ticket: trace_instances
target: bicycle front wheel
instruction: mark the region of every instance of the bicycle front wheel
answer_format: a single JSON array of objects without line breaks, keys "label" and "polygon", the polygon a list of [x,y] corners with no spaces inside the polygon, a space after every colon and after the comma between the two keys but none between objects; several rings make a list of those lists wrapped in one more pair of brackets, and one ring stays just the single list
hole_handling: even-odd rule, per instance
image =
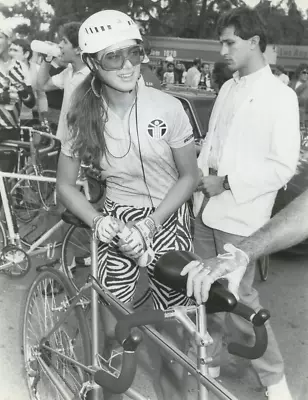
[{"label": "bicycle front wheel", "polygon": [[[23,325],[23,349],[27,383],[31,400],[60,400],[64,399],[60,391],[51,379],[51,375],[55,376],[60,382],[69,396],[77,399],[84,383],[89,379],[87,373],[83,370],[82,365],[87,366],[91,364],[90,338],[84,311],[80,304],[76,305],[68,315],[67,310],[76,293],[65,276],[59,271],[47,267],[37,277],[31,286],[27,296]],[[51,335],[50,333],[65,314],[65,320]]]}]

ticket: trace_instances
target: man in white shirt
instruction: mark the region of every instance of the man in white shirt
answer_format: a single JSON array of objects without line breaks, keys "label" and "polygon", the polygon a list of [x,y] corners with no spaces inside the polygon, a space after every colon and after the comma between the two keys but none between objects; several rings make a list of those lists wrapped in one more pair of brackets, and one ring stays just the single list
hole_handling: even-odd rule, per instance
[{"label": "man in white shirt", "polygon": [[277,65],[276,67],[275,74],[279,80],[283,82],[284,84],[289,85],[290,81],[290,80],[287,74],[285,74],[284,69],[280,66]]},{"label": "man in white shirt", "polygon": [[62,39],[59,46],[61,50],[62,62],[68,63],[68,67],[60,73],[51,77],[49,73],[51,66],[52,57],[47,56],[41,65],[38,75],[37,81],[38,85],[42,90],[47,91],[55,90],[60,88],[64,90],[64,94],[63,99],[56,136],[63,142],[68,131],[66,119],[70,104],[71,97],[73,94],[74,90],[86,77],[90,72],[87,66],[83,62],[80,55],[80,51],[78,45],[78,34],[81,23],[77,22],[71,22],[63,25],[61,33]]},{"label": "man in white shirt", "polygon": [[[272,73],[263,56],[267,41],[263,24],[256,10],[245,7],[233,10],[221,17],[218,26],[218,30],[222,46],[221,53],[234,76],[223,85],[217,98],[209,123],[209,130],[198,160],[200,175],[198,190],[194,196],[194,209],[196,217],[195,236],[195,252],[203,259],[214,257],[224,252],[224,244],[229,243],[235,246],[246,237],[252,234],[269,220],[277,191],[287,183],[295,172],[299,154],[300,135],[299,130],[299,113],[296,95],[289,87],[280,83]],[[272,328],[267,324],[268,338],[268,348],[262,357],[251,362],[268,394],[269,400],[292,400],[284,374],[284,364]],[[213,354],[213,363],[210,369],[212,376],[219,374],[219,356],[222,342],[223,328],[231,323],[246,334],[251,335],[246,326],[240,318],[215,314],[209,316],[212,329],[210,333],[214,339]],[[257,311],[260,307],[258,292],[253,288],[255,262],[250,262],[239,284],[238,294],[241,301]],[[200,266],[192,266],[190,273],[190,282],[197,287],[202,273]]]},{"label": "man in white shirt", "polygon": [[188,69],[186,77],[185,85],[194,88],[198,88],[198,86],[200,82],[201,74],[200,70],[201,66],[201,62],[200,58],[196,58],[193,62],[193,66]]}]

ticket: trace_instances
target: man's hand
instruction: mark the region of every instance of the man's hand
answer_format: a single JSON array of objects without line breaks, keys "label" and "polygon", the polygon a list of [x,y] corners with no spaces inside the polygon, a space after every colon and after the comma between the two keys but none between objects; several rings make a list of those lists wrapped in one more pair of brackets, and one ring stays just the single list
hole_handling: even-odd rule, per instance
[{"label": "man's hand", "polygon": [[188,274],[187,285],[187,296],[189,297],[194,296],[198,305],[207,301],[210,288],[214,281],[222,278],[228,280],[228,288],[238,299],[238,288],[244,274],[249,263],[249,258],[244,252],[230,244],[225,244],[224,249],[228,252],[218,256],[219,257],[208,259],[203,262],[197,261],[192,261],[183,268],[181,275],[183,276]]},{"label": "man's hand", "polygon": [[211,175],[210,176],[206,176],[200,179],[198,184],[197,191],[202,191],[205,196],[209,198],[220,194],[224,191],[223,185],[224,177],[223,177]]}]

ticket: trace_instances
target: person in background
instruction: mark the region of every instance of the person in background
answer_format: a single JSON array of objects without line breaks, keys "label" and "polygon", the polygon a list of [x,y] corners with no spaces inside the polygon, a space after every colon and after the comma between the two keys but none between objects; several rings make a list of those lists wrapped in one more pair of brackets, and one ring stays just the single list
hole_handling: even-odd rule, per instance
[{"label": "person in background", "polygon": [[156,71],[158,77],[161,83],[163,83],[163,80],[164,74],[167,70],[167,67],[168,63],[174,63],[174,58],[171,56],[167,56],[165,59],[160,61],[160,64]]},{"label": "person in background", "polygon": [[200,78],[199,87],[207,90],[211,90],[212,89],[211,84],[211,80],[210,67],[208,63],[202,63],[201,68],[201,73]]},{"label": "person in background", "polygon": [[232,78],[232,73],[225,62],[221,61],[223,62],[216,62],[213,69],[211,79],[212,79],[211,86],[216,93],[217,94],[218,94],[221,88],[226,81]]},{"label": "person in background", "polygon": [[194,88],[198,88],[198,86],[200,82],[201,73],[200,70],[201,66],[201,62],[200,58],[195,58],[197,59],[194,59],[192,67],[189,68],[187,72],[185,83],[185,85]]},{"label": "person in background", "polygon": [[[11,42],[13,35],[13,31],[2,22],[0,30],[0,142],[3,140],[20,140],[20,115],[21,105],[24,104],[29,108],[33,108],[35,104],[35,99],[30,80],[29,74],[27,74],[21,62],[12,58],[9,53]],[[17,155],[9,153],[1,153],[0,166],[0,170],[11,172],[14,168],[17,161]]]},{"label": "person in background", "polygon": [[52,76],[50,74],[52,58],[54,57],[47,56],[41,65],[38,74],[37,83],[39,88],[47,92],[61,88],[64,92],[62,105],[56,135],[61,142],[64,140],[67,133],[67,113],[70,106],[72,93],[73,93],[75,88],[87,77],[90,71],[86,65],[82,61],[78,44],[78,34],[81,23],[77,22],[70,22],[63,25],[60,31],[61,41],[59,45],[61,52],[61,61],[69,65],[60,73]]},{"label": "person in background", "polygon": [[167,70],[164,74],[163,79],[163,84],[173,84],[175,83],[175,79],[174,64],[173,62],[169,62],[167,65]]},{"label": "person in background", "polygon": [[48,106],[47,97],[44,91],[40,91],[36,89],[37,85],[37,75],[39,67],[38,61],[37,54],[33,54],[30,46],[30,42],[24,39],[19,39],[17,38],[12,41],[10,48],[10,56],[14,59],[20,61],[25,69],[25,74],[29,74],[32,88],[36,99],[36,105],[31,109],[23,104],[22,106],[20,118],[21,118],[21,125],[33,125],[34,123],[38,124],[41,119],[45,116],[48,110]]},{"label": "person in background", "polygon": [[[238,254],[233,247],[264,225],[270,218],[277,191],[287,183],[295,173],[299,156],[300,138],[298,102],[295,93],[287,86],[280,83],[272,73],[264,57],[267,41],[266,30],[257,10],[242,6],[222,15],[218,23],[218,32],[221,45],[221,54],[233,75],[220,89],[209,122],[209,129],[198,159],[200,174],[199,187],[194,195],[195,231],[195,253],[204,260],[214,257],[227,251],[236,256]],[[252,365],[263,385],[267,390],[269,400],[292,400],[285,376],[283,359],[271,327],[267,323],[268,341],[267,349],[262,357],[252,361]],[[230,314],[216,314],[207,316],[209,332],[214,340],[212,351],[213,361],[209,371],[213,377],[218,377],[220,372],[220,357],[224,331],[232,326],[236,326],[247,338],[252,336],[246,325],[237,317]],[[253,287],[255,272],[255,262],[250,262],[242,277],[238,290],[238,295],[241,302],[255,310],[261,309],[258,292]],[[230,244],[224,249],[226,243]]]},{"label": "person in background", "polygon": [[290,80],[289,76],[285,73],[284,68],[282,66],[276,65],[275,68],[275,73],[274,73],[276,77],[284,83],[284,84],[289,85],[290,81]]},{"label": "person in background", "polygon": [[182,70],[182,75],[181,82],[179,83],[185,84],[186,82],[187,73],[185,64],[183,63],[181,64]]},{"label": "person in background", "polygon": [[182,84],[183,69],[182,64],[180,61],[176,61],[174,70],[175,82],[177,84]]},{"label": "person in background", "polygon": [[150,44],[147,38],[143,36],[143,40],[144,46],[145,56],[141,64],[141,75],[143,79],[146,86],[152,87],[156,89],[161,90],[161,84],[156,74],[154,73],[149,65],[150,61],[149,56],[150,58],[151,49]]},{"label": "person in background", "polygon": [[300,120],[302,126],[308,128],[308,64],[303,63],[299,65],[295,72],[295,78],[291,81],[290,87],[296,92],[298,99],[299,104]]}]

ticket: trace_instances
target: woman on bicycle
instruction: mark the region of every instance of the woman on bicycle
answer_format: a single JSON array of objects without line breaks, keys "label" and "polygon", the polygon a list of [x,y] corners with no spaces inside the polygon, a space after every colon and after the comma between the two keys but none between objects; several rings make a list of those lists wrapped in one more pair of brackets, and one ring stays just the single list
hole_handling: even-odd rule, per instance
[{"label": "woman on bicycle", "polygon": [[[192,240],[190,230],[190,215],[187,203],[197,185],[198,173],[193,133],[187,116],[180,102],[170,95],[139,83],[141,63],[144,57],[141,34],[135,22],[127,15],[115,10],[104,10],[91,15],[82,25],[79,32],[79,44],[83,59],[92,72],[75,91],[68,116],[69,133],[63,143],[58,165],[57,190],[62,202],[66,207],[94,230],[100,240],[98,257],[99,261],[99,278],[102,284],[124,303],[130,303],[133,299],[139,274],[138,260],[145,250],[144,243],[150,244],[156,256],[147,267],[153,301],[156,308],[165,309],[174,305],[187,305],[190,299],[158,283],[153,276],[154,263],[163,254],[171,250],[192,250]],[[75,185],[81,160],[98,165],[106,182],[106,200],[101,214],[90,204]],[[126,224],[130,229],[134,224],[139,235],[131,235],[129,244],[119,241],[116,236]]]}]

